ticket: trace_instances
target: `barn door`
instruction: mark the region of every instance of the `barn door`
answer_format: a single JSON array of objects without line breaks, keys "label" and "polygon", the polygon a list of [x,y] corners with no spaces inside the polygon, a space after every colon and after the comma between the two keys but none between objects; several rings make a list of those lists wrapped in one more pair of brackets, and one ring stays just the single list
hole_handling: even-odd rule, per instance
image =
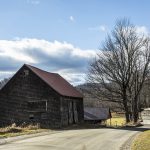
[{"label": "barn door", "polygon": [[74,123],[78,123],[78,115],[76,102],[73,102],[73,113]]},{"label": "barn door", "polygon": [[69,119],[69,124],[72,124],[73,122],[73,108],[72,101],[69,101],[68,108],[69,111],[67,112],[69,112],[68,117],[69,115],[68,119],[69,117],[68,121]]}]

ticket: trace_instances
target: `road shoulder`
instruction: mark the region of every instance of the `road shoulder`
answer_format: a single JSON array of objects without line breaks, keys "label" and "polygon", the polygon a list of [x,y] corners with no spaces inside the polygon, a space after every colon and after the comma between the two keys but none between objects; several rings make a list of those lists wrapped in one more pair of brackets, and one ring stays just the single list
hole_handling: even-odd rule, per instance
[{"label": "road shoulder", "polygon": [[43,132],[26,135],[22,135],[13,137],[4,138],[0,138],[0,145],[2,145],[13,142],[20,140],[22,140],[35,137],[48,135],[53,134],[60,132],[62,131],[45,131],[47,132]]}]

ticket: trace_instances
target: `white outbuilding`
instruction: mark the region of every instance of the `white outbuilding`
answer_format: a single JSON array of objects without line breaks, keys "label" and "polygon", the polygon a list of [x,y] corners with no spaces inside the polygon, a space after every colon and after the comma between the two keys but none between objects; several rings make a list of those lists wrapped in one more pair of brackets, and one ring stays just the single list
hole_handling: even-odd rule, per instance
[{"label": "white outbuilding", "polygon": [[145,108],[141,113],[142,121],[143,119],[143,124],[150,124],[150,108]]}]

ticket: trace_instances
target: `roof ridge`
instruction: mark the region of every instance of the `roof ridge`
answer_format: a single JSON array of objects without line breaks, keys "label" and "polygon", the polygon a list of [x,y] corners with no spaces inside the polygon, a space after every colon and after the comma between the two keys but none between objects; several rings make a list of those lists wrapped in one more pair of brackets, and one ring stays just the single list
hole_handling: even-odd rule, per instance
[{"label": "roof ridge", "polygon": [[58,73],[55,73],[44,70],[34,66],[28,64],[24,64],[25,66],[34,68],[47,73],[59,75]]},{"label": "roof ridge", "polygon": [[64,78],[60,75],[57,73],[52,73],[38,68],[27,64],[24,64],[24,66],[25,66],[31,70],[32,71],[46,83],[57,92],[62,95],[65,96],[74,97],[78,97],[82,98],[83,96],[77,89]]}]

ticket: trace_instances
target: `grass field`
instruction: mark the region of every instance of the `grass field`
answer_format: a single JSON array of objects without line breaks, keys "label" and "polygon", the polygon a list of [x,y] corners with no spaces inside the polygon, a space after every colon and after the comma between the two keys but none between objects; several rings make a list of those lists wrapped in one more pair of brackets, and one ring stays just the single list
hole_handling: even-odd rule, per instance
[{"label": "grass field", "polygon": [[132,146],[131,150],[150,150],[150,130],[149,130],[147,131],[146,131],[140,134],[134,141],[132,145]]},{"label": "grass field", "polygon": [[112,118],[107,120],[106,123],[107,126],[118,127],[120,127],[125,125],[125,119],[124,114],[120,114],[112,113]]}]

